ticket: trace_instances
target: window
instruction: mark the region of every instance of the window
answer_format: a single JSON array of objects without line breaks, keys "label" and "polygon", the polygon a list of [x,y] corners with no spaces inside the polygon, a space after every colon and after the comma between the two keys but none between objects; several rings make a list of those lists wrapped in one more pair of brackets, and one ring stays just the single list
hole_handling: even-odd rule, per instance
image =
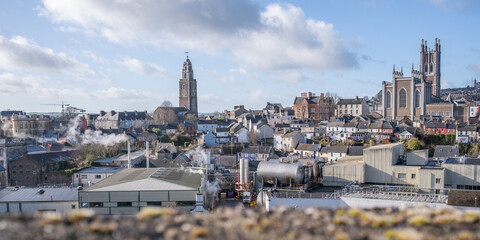
[{"label": "window", "polygon": [[93,208],[96,207],[103,207],[103,202],[90,202],[88,206],[89,207]]},{"label": "window", "polygon": [[420,96],[420,92],[421,91],[417,90],[415,92],[415,105],[416,109],[418,107],[420,107],[420,102],[421,98]]},{"label": "window", "polygon": [[399,107],[402,108],[406,108],[407,106],[407,94],[405,89],[403,87],[399,92]]},{"label": "window", "polygon": [[440,178],[436,178],[435,180],[436,184],[440,184],[441,183],[441,179]]},{"label": "window", "polygon": [[100,179],[101,177],[101,175],[95,175],[95,176],[96,179]]},{"label": "window", "polygon": [[119,207],[128,207],[132,206],[132,202],[118,202],[117,205]]},{"label": "window", "polygon": [[398,178],[406,178],[406,174],[404,173],[398,173]]},{"label": "window", "polygon": [[411,179],[416,179],[416,174],[411,174]]},{"label": "window", "polygon": [[342,114],[342,110],[339,110],[339,114]]},{"label": "window", "polygon": [[311,112],[314,113],[315,112],[315,108],[311,108]]},{"label": "window", "polygon": [[156,202],[147,202],[147,206],[161,206],[162,204],[162,202],[160,201]]},{"label": "window", "polygon": [[439,116],[443,116],[445,114],[443,112],[439,112]]},{"label": "window", "polygon": [[178,203],[177,201],[177,206],[195,206],[196,204],[196,202],[194,201],[179,201]]},{"label": "window", "polygon": [[450,112],[445,112],[445,114],[448,118],[450,116]]},{"label": "window", "polygon": [[431,114],[432,116],[436,116],[436,112],[432,112]]},{"label": "window", "polygon": [[88,178],[87,175],[81,175],[81,179],[87,179]]},{"label": "window", "polygon": [[387,91],[386,96],[386,108],[391,108],[391,95],[390,91]]}]

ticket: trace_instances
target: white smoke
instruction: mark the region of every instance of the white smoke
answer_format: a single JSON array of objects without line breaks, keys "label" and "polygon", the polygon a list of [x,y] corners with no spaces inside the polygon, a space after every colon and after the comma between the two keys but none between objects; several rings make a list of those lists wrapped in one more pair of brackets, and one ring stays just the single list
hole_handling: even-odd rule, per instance
[{"label": "white smoke", "polygon": [[[186,168],[185,171],[186,172],[190,174],[204,174],[205,172],[204,170],[200,169],[198,169]],[[183,166],[182,167],[183,169]]]},{"label": "white smoke", "polygon": [[77,115],[76,117],[70,120],[65,133],[65,137],[68,139],[73,140],[77,140],[79,136],[80,132],[79,127],[80,129],[80,125],[82,122],[82,118],[84,118],[80,115]]},{"label": "white smoke", "polygon": [[84,134],[80,136],[80,143],[83,144],[98,144],[106,146],[104,147],[112,146],[118,143],[125,142],[128,140],[128,136],[121,134],[105,134],[98,130],[93,130],[87,129],[84,133]]},{"label": "white smoke", "polygon": [[129,139],[125,134],[104,134],[99,130],[95,130],[87,129],[82,135],[81,131],[80,133],[83,116],[79,115],[69,121],[68,127],[66,131],[66,138],[70,140],[77,141],[82,144],[97,144],[105,146],[105,147],[112,146],[118,143],[125,142]]},{"label": "white smoke", "polygon": [[210,165],[210,158],[209,156],[203,148],[199,146],[193,150],[189,150],[186,154],[192,161],[192,166],[205,167],[209,168],[208,167],[209,163]]},{"label": "white smoke", "polygon": [[221,189],[220,186],[219,182],[216,178],[213,182],[207,181],[205,183],[205,193],[209,195],[213,198],[218,199],[218,191],[219,193]]}]

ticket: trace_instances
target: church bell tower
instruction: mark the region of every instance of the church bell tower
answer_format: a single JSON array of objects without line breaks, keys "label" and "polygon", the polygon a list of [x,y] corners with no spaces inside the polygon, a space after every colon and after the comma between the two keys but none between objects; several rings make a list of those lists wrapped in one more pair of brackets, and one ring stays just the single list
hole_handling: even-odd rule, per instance
[{"label": "church bell tower", "polygon": [[194,80],[194,75],[191,62],[187,54],[187,58],[183,64],[182,77],[179,81],[179,107],[184,107],[188,109],[196,115],[198,115],[197,96],[197,82],[195,78]]},{"label": "church bell tower", "polygon": [[435,39],[434,49],[429,49],[427,46],[427,41],[422,40],[420,55],[420,71],[426,81],[432,83],[432,94],[438,97],[440,97],[441,84],[440,63],[441,50],[440,39]]}]

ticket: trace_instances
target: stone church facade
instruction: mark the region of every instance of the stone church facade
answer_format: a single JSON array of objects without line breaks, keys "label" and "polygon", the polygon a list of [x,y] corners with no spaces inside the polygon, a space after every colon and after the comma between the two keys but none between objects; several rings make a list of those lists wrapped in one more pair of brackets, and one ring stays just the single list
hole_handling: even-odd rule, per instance
[{"label": "stone church facade", "polygon": [[434,49],[428,49],[427,42],[422,39],[420,54],[420,65],[419,70],[415,70],[412,63],[411,76],[404,76],[403,69],[396,71],[394,65],[392,75],[392,82],[382,81],[382,100],[383,112],[385,117],[394,120],[399,120],[407,117],[413,120],[419,120],[421,116],[430,115],[436,115],[441,116],[445,119],[449,119],[455,117],[454,107],[452,103],[448,102],[442,102],[440,92],[441,87],[440,82],[440,63],[441,47],[439,39],[435,39]]},{"label": "stone church facade", "polygon": [[197,82],[195,78],[194,80],[194,75],[191,63],[187,55],[187,59],[184,63],[182,73],[182,77],[179,81],[179,107],[183,107],[189,110],[192,114],[198,115],[197,94]]}]

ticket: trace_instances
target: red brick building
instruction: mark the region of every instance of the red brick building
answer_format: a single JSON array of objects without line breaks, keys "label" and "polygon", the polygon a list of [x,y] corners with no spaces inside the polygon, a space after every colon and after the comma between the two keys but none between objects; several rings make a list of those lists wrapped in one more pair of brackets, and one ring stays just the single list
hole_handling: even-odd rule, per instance
[{"label": "red brick building", "polygon": [[294,101],[295,118],[300,119],[309,119],[317,122],[325,120],[329,120],[334,115],[335,107],[335,102],[333,97],[329,96],[326,96],[322,93],[319,97],[314,93],[309,92],[307,93],[301,93],[301,97],[296,97]]}]

